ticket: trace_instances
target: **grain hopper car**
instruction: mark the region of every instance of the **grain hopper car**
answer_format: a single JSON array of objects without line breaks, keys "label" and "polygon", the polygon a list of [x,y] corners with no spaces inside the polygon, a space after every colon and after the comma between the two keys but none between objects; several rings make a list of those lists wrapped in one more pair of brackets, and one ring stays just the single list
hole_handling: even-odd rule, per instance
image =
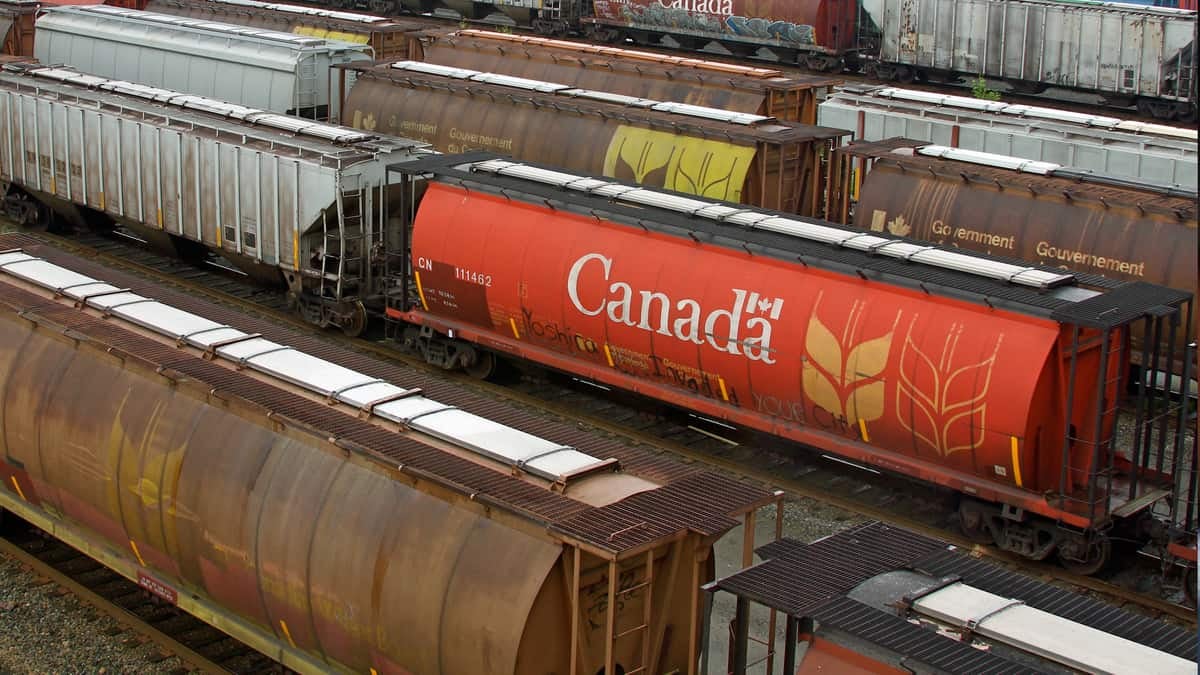
[{"label": "grain hopper car", "polygon": [[0,133],[7,147],[0,177],[6,184],[5,209],[9,216],[26,225],[45,223],[50,213],[80,228],[114,221],[161,248],[192,254],[197,248],[215,251],[249,275],[263,282],[286,283],[298,308],[316,325],[333,325],[355,334],[367,323],[366,305],[381,302],[375,289],[384,269],[375,249],[382,240],[385,225],[386,166],[429,151],[424,144],[357,131],[158,88],[83,74],[70,69],[16,63],[0,70],[0,96],[5,114],[0,117]]},{"label": "grain hopper car", "polygon": [[[789,439],[862,464],[949,487],[961,494],[960,515],[968,533],[1037,560],[1056,554],[1067,566],[1090,573],[1107,565],[1113,536],[1168,543],[1167,530],[1144,530],[1150,521],[1182,526],[1195,509],[1193,452],[1182,405],[1159,391],[1126,387],[1132,330],[1188,330],[1192,294],[1141,282],[1127,282],[1004,260],[806,219],[490,157],[431,156],[398,168],[426,187],[421,202],[406,206],[402,256],[412,262],[412,276],[397,276],[388,316],[397,323],[405,344],[437,361],[456,341],[530,360],[604,385],[631,391],[728,423]],[[1113,432],[1124,407],[1138,430],[1127,442]],[[1142,437],[1152,420],[1173,420],[1175,432]]]},{"label": "grain hopper car", "polygon": [[481,71],[493,72],[648,99],[679,102],[771,117],[815,125],[819,99],[841,80],[828,76],[790,74],[764,67],[703,60],[586,43],[473,29],[450,32],[431,31],[414,40],[413,60]]},{"label": "grain hopper car", "polygon": [[371,60],[371,49],[365,45],[109,6],[48,7],[38,19],[34,55],[41,63],[66,65],[90,74],[227,101],[254,108],[322,120],[337,115],[330,93],[330,69],[337,64]]},{"label": "grain hopper car", "polygon": [[[47,247],[24,235],[3,235],[0,257],[0,395],[6,419],[0,434],[0,505],[302,674],[331,672],[520,674],[622,672],[693,672],[700,628],[698,587],[713,577],[712,543],[742,517],[776,498],[764,490],[645,454],[431,380],[436,395],[413,384],[417,372],[362,358],[313,338],[123,277]],[[483,407],[516,427],[470,412]]]},{"label": "grain hopper car", "polygon": [[439,151],[453,153],[481,149],[657,187],[813,216],[823,209],[824,160],[846,132],[797,124],[759,115],[583,89],[563,84],[411,61],[352,68],[357,78],[344,103],[346,121],[356,128],[414,138],[431,143]]},{"label": "grain hopper car", "polygon": [[411,35],[431,29],[428,23],[291,4],[266,2],[254,0],[150,0],[141,8],[156,13],[190,17],[196,19],[257,27],[273,31],[297,34],[317,38],[364,44],[370,47],[373,58],[381,60],[409,59]]},{"label": "grain hopper car", "polygon": [[1176,127],[1100,115],[890,87],[853,85],[841,87],[819,104],[818,121],[821,125],[853,131],[856,141],[874,142],[899,137],[937,145],[1053,163],[1073,169],[1154,184],[1195,190],[1197,186],[1197,131],[1193,128]]}]

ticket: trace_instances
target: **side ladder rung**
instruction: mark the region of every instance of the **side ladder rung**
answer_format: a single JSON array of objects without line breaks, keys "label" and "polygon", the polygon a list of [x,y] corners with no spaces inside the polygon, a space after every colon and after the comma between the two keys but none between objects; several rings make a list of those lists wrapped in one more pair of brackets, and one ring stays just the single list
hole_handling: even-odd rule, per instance
[{"label": "side ladder rung", "polygon": [[630,587],[616,592],[615,596],[620,597],[631,594],[635,592],[651,585],[651,582],[647,581],[634,585]]},{"label": "side ladder rung", "polygon": [[643,624],[619,633],[614,636],[614,641],[618,640],[624,637],[647,629],[648,628],[647,624]]}]

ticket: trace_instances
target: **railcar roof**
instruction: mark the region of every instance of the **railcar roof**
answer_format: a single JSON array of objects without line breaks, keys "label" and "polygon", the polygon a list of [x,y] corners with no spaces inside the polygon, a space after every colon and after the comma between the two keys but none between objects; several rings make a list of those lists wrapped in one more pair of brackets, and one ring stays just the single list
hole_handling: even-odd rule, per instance
[{"label": "railcar roof", "polygon": [[1094,114],[1012,103],[878,85],[847,85],[838,88],[827,98],[828,102],[902,111],[919,116],[948,116],[982,123],[995,121],[1011,125],[1023,124],[1040,129],[1049,128],[1067,133],[1080,134],[1100,140],[1125,140],[1138,143],[1160,145],[1194,153],[1198,130]]},{"label": "railcar roof", "polygon": [[[957,581],[985,592],[1019,600],[1024,605],[1182,659],[1195,660],[1197,633],[1074,593],[978,559],[945,542],[877,522],[858,526],[808,544],[786,538],[758,548],[758,554],[765,562],[714,582],[709,586],[779,610],[791,616],[816,618],[825,627],[841,630],[860,639],[931,664],[954,664],[952,672],[1011,672],[992,668],[1021,666],[965,643],[949,640],[877,608],[887,600],[865,582],[896,571],[911,571],[944,581],[943,586]],[[937,591],[937,584],[925,591]]]},{"label": "railcar roof", "polygon": [[103,21],[131,24],[152,25],[184,33],[197,33],[241,40],[285,45],[292,49],[361,49],[359,45],[338,41],[235,24],[224,23],[169,14],[164,14],[104,5],[88,5],[84,6],[50,6],[43,10],[49,15],[89,17]]},{"label": "railcar roof", "polygon": [[426,151],[428,144],[401,138],[374,134],[358,130],[270,112],[217,100],[139,84],[84,74],[71,68],[23,63],[11,63],[0,67],[0,88],[65,101],[77,101],[84,105],[129,118],[145,124],[200,129],[234,143],[263,146],[265,151],[291,155],[310,155],[326,164],[346,165],[387,155]]},{"label": "railcar roof", "polygon": [[1017,186],[1036,195],[1049,195],[1057,198],[1064,194],[1081,199],[1086,198],[1103,199],[1106,204],[1123,204],[1142,209],[1155,209],[1177,213],[1181,219],[1195,219],[1197,191],[1173,185],[1164,185],[1137,179],[1112,176],[1063,166],[1055,163],[948,147],[911,139],[891,138],[882,141],[855,143],[839,148],[837,152],[850,156],[871,158],[879,161],[913,166],[936,174],[939,170],[955,179],[974,176],[983,182]]},{"label": "railcar roof", "polygon": [[613,180],[578,176],[526,162],[519,163],[487,153],[426,157],[395,170],[436,176],[446,182],[483,186],[511,197],[524,193],[539,203],[556,203],[567,209],[739,250],[744,250],[864,279],[878,281],[1086,327],[1113,328],[1143,317],[1173,311],[1191,297],[1189,293],[1142,282],[1126,282],[911,240],[882,233],[866,232],[820,220],[637,186]]},{"label": "railcar roof", "polygon": [[314,25],[352,27],[357,30],[374,33],[427,31],[431,28],[428,24],[363,13],[334,10],[318,7],[281,3],[261,2],[257,0],[151,0],[150,11],[157,11],[167,6],[174,6],[186,9],[195,9],[216,14],[239,12],[249,14],[273,14],[293,17],[298,21]]},{"label": "railcar roof", "polygon": [[507,34],[475,29],[465,29],[451,33],[430,31],[420,37],[423,43],[434,46],[445,44],[455,49],[494,52],[511,59],[549,60],[569,63],[585,69],[599,69],[725,88],[758,92],[785,92],[830,88],[843,82],[844,78],[804,73],[790,73],[785,77],[781,71],[716,61],[646,52],[605,45],[598,45],[524,35]]},{"label": "railcar roof", "polygon": [[780,144],[837,139],[851,134],[843,129],[805,125],[744,113],[735,113],[674,102],[667,102],[581,89],[561,84],[410,61],[399,61],[385,64],[344,64],[337,66],[358,72],[359,77],[394,82],[402,86],[485,96],[489,98],[507,100],[516,105],[526,104],[555,111],[615,119],[627,123],[688,133],[704,138],[712,138],[736,142]]},{"label": "railcar roof", "polygon": [[[111,346],[113,350],[242,399],[333,442],[344,451],[363,454],[391,471],[419,481],[432,481],[468,499],[527,518],[562,537],[613,555],[632,554],[688,531],[713,537],[736,525],[733,518],[776,499],[771,492],[736,479],[658,456],[568,423],[546,419],[544,414],[488,399],[427,372],[371,358],[311,335],[176,291],[53,248],[36,235],[0,234],[0,302],[72,330],[73,335]],[[430,418],[428,435],[451,444],[506,444],[510,451],[527,453],[519,466],[557,471],[565,466],[555,455],[587,462],[594,458],[615,458],[623,471],[661,485],[603,506],[591,506],[545,486],[449,452],[421,438],[359,417],[357,408],[338,403],[357,398],[374,398],[379,409],[389,405],[387,390],[400,395],[394,403],[438,401],[444,405],[408,414],[405,425],[416,429],[422,416]],[[313,386],[324,392],[318,399],[294,392]],[[15,284],[18,278],[46,290],[37,294]],[[82,311],[77,303],[108,314],[107,320]],[[218,359],[201,358],[199,348],[204,342]],[[447,416],[448,424],[438,432],[437,415]],[[158,340],[136,331],[135,327],[164,336]],[[575,452],[536,454],[561,447]],[[245,337],[227,342],[237,332]],[[268,348],[268,341],[286,349]]]},{"label": "railcar roof", "polygon": [[543,47],[645,62],[650,63],[707,70],[716,73],[737,75],[762,79],[781,78],[784,73],[777,69],[722,62],[680,55],[629,49],[621,47],[555,39],[543,37],[502,33],[478,29],[462,29],[455,35],[471,37],[492,41],[504,41],[529,46]]}]

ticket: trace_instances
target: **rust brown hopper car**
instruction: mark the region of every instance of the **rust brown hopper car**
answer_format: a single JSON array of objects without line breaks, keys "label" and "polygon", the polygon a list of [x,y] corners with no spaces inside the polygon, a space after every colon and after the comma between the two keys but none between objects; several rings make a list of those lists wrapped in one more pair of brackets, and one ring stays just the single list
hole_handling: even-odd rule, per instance
[{"label": "rust brown hopper car", "polygon": [[[836,169],[831,170],[831,185],[849,185],[861,179],[856,205],[850,200],[855,187],[831,189],[831,211],[862,229],[919,239],[1053,266],[1080,270],[1129,281],[1146,281],[1197,294],[1197,194],[1193,191],[1111,178],[1065,168],[1056,164],[934,146],[899,138],[875,143],[854,144],[837,151]],[[1180,344],[1186,331],[1180,330],[1174,341],[1165,333],[1160,340]]]},{"label": "rust brown hopper car", "polygon": [[812,216],[823,208],[823,159],[847,132],[780,121],[768,117],[580,89],[566,85],[411,61],[354,68],[357,78],[345,102],[346,122],[357,128],[421,140],[444,152],[489,151],[596,175],[603,175],[651,186]]},{"label": "rust brown hopper car", "polygon": [[413,60],[561,83],[583,88],[667,101],[678,101],[733,111],[746,112],[814,125],[819,98],[842,80],[825,76],[785,75],[776,70],[688,58],[568,41],[468,29],[450,33],[429,33],[414,40]]},{"label": "rust brown hopper car", "polygon": [[[710,473],[677,465],[463,392],[434,378],[359,357],[302,334],[287,331],[67,256],[22,235],[4,235],[0,245],[0,401],[4,404],[0,503],[134,579],[139,579],[299,672],[530,674],[618,672],[691,672],[699,644],[698,588],[713,577],[712,543],[741,516],[775,499],[771,493]],[[484,407],[504,425],[468,412]]]},{"label": "rust brown hopper car", "polygon": [[3,41],[0,53],[6,56],[29,57],[33,56],[34,40],[34,29],[36,14],[41,4],[39,0],[0,0],[0,32],[3,36]]}]

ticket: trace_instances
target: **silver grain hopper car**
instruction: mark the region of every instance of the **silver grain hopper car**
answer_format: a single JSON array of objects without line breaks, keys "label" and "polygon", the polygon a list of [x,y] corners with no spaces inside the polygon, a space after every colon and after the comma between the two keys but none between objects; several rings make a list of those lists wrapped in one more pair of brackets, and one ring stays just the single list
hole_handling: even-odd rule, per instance
[{"label": "silver grain hopper car", "polygon": [[1022,91],[1038,93],[1050,86],[1096,93],[1113,105],[1138,105],[1140,112],[1165,119],[1194,115],[1196,100],[1195,11],[1104,2],[1089,3],[1048,0],[864,0],[863,7],[880,31],[877,75],[884,78],[940,77],[948,75],[982,76],[1005,81]]},{"label": "silver grain hopper car", "polygon": [[367,45],[115,7],[91,6],[48,7],[36,23],[35,57],[46,65],[63,64],[97,76],[121,79],[235,103],[272,112],[321,120],[336,116],[337,96],[330,97],[330,69],[341,63],[372,60],[373,54]]},{"label": "silver grain hopper car", "polygon": [[398,175],[387,167],[430,153],[425,144],[277,114],[197,96],[85,74],[63,67],[11,64],[0,70],[0,181],[6,189],[4,211],[27,226],[45,218],[47,209],[78,226],[114,221],[153,244],[183,252],[215,251],[255,279],[287,285],[304,315],[317,324],[338,326],[354,334],[366,323],[365,307],[383,301],[376,295],[385,262],[374,255],[388,223],[385,204]]},{"label": "silver grain hopper car", "polygon": [[938,145],[1054,163],[1094,173],[1193,190],[1197,189],[1197,131],[1193,128],[1182,128],[1091,114],[890,87],[852,85],[837,90],[818,106],[818,125],[853,131],[856,141],[874,142],[897,137]]}]

